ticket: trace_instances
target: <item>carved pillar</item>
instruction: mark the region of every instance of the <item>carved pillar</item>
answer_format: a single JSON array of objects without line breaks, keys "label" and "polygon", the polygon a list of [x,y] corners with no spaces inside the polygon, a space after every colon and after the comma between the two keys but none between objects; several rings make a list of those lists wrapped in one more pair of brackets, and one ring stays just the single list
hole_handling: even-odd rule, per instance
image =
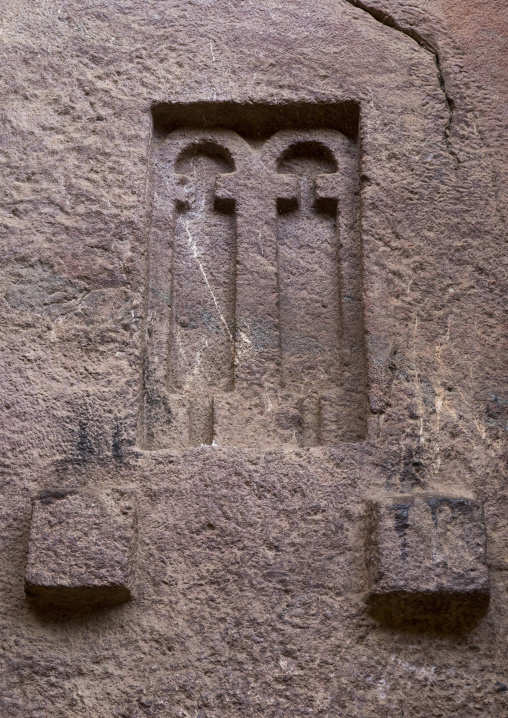
[{"label": "carved pillar", "polygon": [[281,198],[287,201],[296,201],[297,193],[296,177],[274,176],[253,156],[248,173],[217,176],[216,195],[219,199],[235,201],[237,209],[236,315],[236,352],[235,389],[239,391],[254,386],[270,389],[278,389],[280,382],[279,334],[280,336],[278,296],[276,200]]},{"label": "carved pillar", "polygon": [[280,298],[282,383],[284,390],[300,396],[300,427],[299,444],[304,445],[332,444],[342,441],[358,441],[366,436],[366,382],[362,298],[362,282],[358,192],[358,161],[356,144],[337,132],[315,130],[296,132],[285,131],[276,134],[263,148],[267,164],[280,172],[294,173],[300,186],[301,200],[298,205],[279,203],[278,230],[278,266]]},{"label": "carved pillar", "polygon": [[277,201],[297,202],[298,184],[295,177],[279,175],[267,169],[260,156],[253,153],[247,173],[218,176],[216,186],[216,195],[223,200],[235,201],[237,218],[236,313],[236,329],[235,390],[233,394],[224,394],[214,398],[214,435],[219,445],[254,446],[268,442],[278,444],[295,443],[299,418],[298,409],[294,401],[289,405],[281,393],[280,356],[280,323],[277,260]]},{"label": "carved pillar", "polygon": [[186,130],[172,133],[156,153],[153,185],[154,203],[150,241],[146,347],[143,390],[142,443],[145,448],[155,449],[212,443],[213,437],[212,412],[213,394],[233,389],[235,349],[234,345],[236,229],[232,203],[215,201],[214,179],[219,172],[229,172],[243,163],[250,149],[236,133],[215,131],[205,132]]}]

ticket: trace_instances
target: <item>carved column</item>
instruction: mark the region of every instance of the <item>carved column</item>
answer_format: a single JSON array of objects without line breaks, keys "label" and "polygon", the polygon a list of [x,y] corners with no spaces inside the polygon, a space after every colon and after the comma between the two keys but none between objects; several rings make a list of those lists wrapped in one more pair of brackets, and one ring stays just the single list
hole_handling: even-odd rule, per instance
[{"label": "carved column", "polygon": [[148,307],[141,427],[142,445],[150,449],[206,444],[213,441],[212,406],[214,393],[232,390],[234,382],[235,262],[236,249],[235,222],[232,203],[215,201],[214,179],[217,174],[243,165],[250,150],[244,141],[233,132],[184,130],[172,133],[156,153],[153,185],[154,203],[150,238]]}]

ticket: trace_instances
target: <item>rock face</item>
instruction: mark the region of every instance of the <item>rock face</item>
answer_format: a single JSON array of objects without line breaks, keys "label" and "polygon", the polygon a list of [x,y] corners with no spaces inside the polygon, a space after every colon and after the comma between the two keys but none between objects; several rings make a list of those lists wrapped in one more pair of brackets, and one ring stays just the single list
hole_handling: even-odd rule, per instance
[{"label": "rock face", "polygon": [[5,1],[2,15],[0,261],[0,494],[0,714],[2,718],[283,717],[504,716],[508,711],[508,497],[505,460],[507,419],[505,221],[508,212],[507,3],[475,0],[265,0],[109,0]]}]

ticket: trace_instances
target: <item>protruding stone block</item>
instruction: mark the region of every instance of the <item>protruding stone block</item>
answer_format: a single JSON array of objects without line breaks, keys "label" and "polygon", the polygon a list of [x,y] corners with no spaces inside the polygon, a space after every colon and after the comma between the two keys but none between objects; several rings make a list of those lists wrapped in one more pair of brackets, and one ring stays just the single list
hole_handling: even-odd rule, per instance
[{"label": "protruding stone block", "polygon": [[118,490],[106,492],[75,489],[44,490],[34,501],[32,515],[28,558],[25,580],[25,590],[28,598],[40,607],[56,608],[65,611],[80,610],[85,611],[108,605],[121,603],[131,598],[136,530],[136,515],[135,498],[131,493]]},{"label": "protruding stone block", "polygon": [[366,545],[369,582],[368,603],[371,614],[383,623],[403,627],[433,627],[444,630],[461,630],[473,625],[486,611],[489,601],[489,582],[486,561],[486,539],[482,504],[468,499],[418,496],[384,501],[369,502],[367,506],[367,524]]}]

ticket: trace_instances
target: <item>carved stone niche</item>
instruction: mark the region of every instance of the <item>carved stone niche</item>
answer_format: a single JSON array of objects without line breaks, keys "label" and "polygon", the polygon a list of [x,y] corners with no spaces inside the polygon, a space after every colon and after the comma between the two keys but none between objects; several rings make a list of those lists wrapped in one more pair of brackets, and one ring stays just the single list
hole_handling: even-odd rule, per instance
[{"label": "carved stone niche", "polygon": [[469,629],[486,612],[489,602],[489,580],[486,559],[486,537],[482,504],[475,501],[459,498],[420,496],[368,502],[366,509],[366,554],[369,586],[367,601],[371,614],[381,622],[397,628],[422,629],[433,628],[445,631],[459,631]]},{"label": "carved stone niche", "polygon": [[362,300],[359,201],[358,112],[354,104],[295,107],[224,105],[219,104],[171,107],[155,111],[155,145],[153,155],[153,201],[149,241],[149,277],[140,435],[140,447],[147,449],[178,448],[207,444],[253,448],[275,446],[318,446],[366,438],[366,379]]},{"label": "carved stone niche", "polygon": [[25,577],[25,591],[30,602],[40,609],[55,610],[60,613],[87,612],[98,608],[128,601],[131,597],[134,569],[134,556],[137,533],[137,525],[135,495],[128,491],[97,491],[86,489],[56,489],[43,491],[33,502],[28,558]]}]

